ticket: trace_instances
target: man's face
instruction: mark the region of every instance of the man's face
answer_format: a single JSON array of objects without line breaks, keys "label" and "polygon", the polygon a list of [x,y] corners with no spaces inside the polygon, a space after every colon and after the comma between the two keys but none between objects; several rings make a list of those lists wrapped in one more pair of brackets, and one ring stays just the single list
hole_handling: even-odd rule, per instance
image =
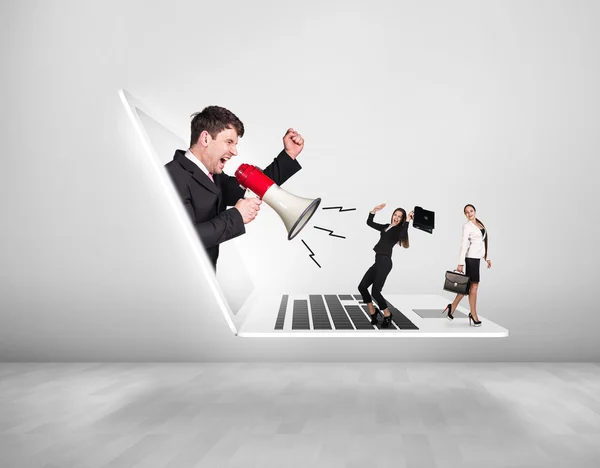
[{"label": "man's face", "polygon": [[217,137],[213,139],[208,132],[201,134],[201,139],[205,138],[206,152],[206,161],[204,161],[206,168],[213,174],[221,174],[225,165],[230,158],[237,155],[237,150],[238,136],[236,130],[231,128],[226,128],[215,136]]}]

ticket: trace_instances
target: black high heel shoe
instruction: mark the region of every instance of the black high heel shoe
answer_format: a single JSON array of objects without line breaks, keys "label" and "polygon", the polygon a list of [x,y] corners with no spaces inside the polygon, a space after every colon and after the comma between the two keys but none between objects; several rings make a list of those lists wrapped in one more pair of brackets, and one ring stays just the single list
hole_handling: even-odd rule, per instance
[{"label": "black high heel shoe", "polygon": [[481,326],[482,321],[476,321],[473,317],[471,313],[470,312],[468,317],[469,319],[469,324],[471,327],[471,321],[472,321],[474,326],[477,327]]},{"label": "black high heel shoe", "polygon": [[389,316],[384,316],[381,327],[384,328],[389,328],[393,318],[393,313],[392,315],[391,311]]},{"label": "black high heel shoe", "polygon": [[447,319],[451,321],[454,319],[452,312],[452,304],[448,304],[446,308],[443,310],[442,315],[448,310]]},{"label": "black high heel shoe", "polygon": [[377,325],[378,323],[378,315],[382,314],[381,313],[376,307],[375,309],[375,313],[371,315],[370,314],[371,321],[371,325]]}]

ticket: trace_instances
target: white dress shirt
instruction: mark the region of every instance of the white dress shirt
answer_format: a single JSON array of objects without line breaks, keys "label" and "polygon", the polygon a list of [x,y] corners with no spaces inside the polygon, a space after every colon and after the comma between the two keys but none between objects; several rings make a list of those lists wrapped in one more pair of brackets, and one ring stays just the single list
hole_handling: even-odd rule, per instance
[{"label": "white dress shirt", "polygon": [[209,176],[209,172],[208,170],[198,158],[188,149],[185,154],[186,157],[197,165],[212,181],[212,176]]}]

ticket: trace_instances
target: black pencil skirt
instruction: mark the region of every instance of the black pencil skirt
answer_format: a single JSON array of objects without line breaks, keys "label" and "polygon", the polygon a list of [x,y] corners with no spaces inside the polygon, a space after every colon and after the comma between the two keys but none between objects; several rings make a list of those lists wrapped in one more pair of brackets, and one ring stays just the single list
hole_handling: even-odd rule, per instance
[{"label": "black pencil skirt", "polygon": [[465,260],[466,266],[465,273],[470,279],[470,283],[480,283],[480,259],[476,258],[468,258],[468,256]]}]

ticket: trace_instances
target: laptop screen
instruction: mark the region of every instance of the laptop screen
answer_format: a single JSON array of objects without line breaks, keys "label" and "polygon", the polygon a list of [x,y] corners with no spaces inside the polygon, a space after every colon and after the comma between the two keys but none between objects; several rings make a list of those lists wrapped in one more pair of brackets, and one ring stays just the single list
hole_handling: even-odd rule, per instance
[{"label": "laptop screen", "polygon": [[[234,315],[238,313],[254,289],[254,284],[242,258],[233,240],[221,245],[216,277],[225,299]],[[185,150],[189,147],[189,143],[148,114],[147,109],[144,105],[144,110],[140,109],[141,104],[129,95],[125,95],[128,102],[134,111],[140,123],[148,138],[156,157],[148,154],[147,164],[158,165],[166,180],[171,183],[170,179],[163,165],[172,160],[176,148]]]}]

